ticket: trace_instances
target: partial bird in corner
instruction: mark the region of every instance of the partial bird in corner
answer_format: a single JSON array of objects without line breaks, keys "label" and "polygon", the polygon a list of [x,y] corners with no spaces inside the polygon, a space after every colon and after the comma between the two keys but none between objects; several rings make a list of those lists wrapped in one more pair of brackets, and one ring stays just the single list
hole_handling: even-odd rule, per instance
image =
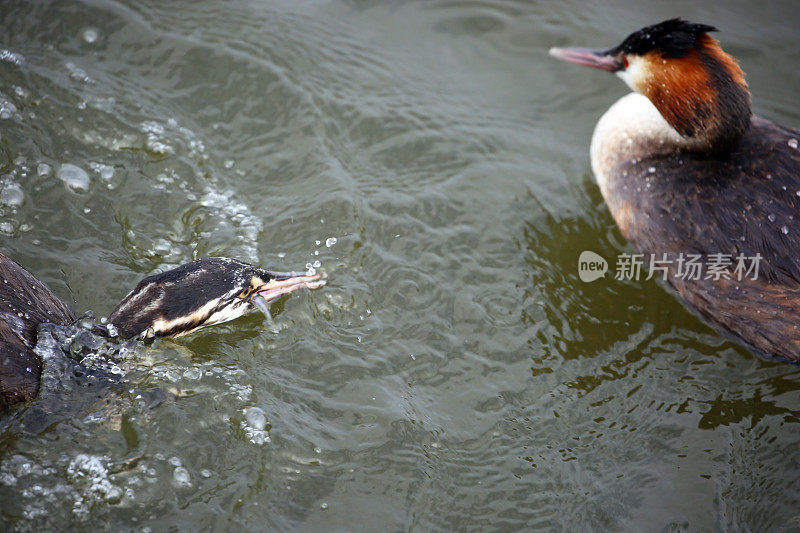
[{"label": "partial bird in corner", "polygon": [[[628,36],[621,44],[610,49],[552,48],[549,53],[556,58],[616,74],[634,91],[613,104],[597,123],[591,143],[591,166],[604,198],[620,231],[641,253],[658,261],[668,282],[687,305],[714,326],[735,337],[758,352],[797,363],[800,359],[800,255],[797,244],[800,233],[800,132],[751,114],[751,95],[738,61],[721,49],[719,43],[708,34],[716,28],[675,18],[644,28]],[[687,275],[687,256],[701,256],[706,263],[724,261],[732,267]],[[735,270],[747,260],[745,276]]]},{"label": "partial bird in corner", "polygon": [[[108,322],[123,340],[139,336],[178,337],[208,326],[235,319],[258,307],[269,316],[267,302],[304,287],[312,289],[324,284],[324,273],[275,272],[229,258],[212,257],[197,260],[168,271],[144,278],[117,306],[108,317]],[[41,282],[16,262],[0,252],[0,392],[0,409],[21,402],[33,400],[39,391],[42,363],[34,351],[37,340],[37,327],[41,324],[69,325],[77,319],[72,308],[56,296]]]}]

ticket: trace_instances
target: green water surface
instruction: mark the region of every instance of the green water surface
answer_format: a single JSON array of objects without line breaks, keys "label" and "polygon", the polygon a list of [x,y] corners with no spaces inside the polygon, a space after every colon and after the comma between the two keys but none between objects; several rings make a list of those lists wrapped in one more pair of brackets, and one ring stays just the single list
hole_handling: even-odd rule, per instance
[{"label": "green water surface", "polygon": [[634,29],[677,15],[720,27],[720,40],[747,71],[756,113],[796,128],[800,122],[800,29],[796,3],[625,2],[423,1],[91,0],[80,2],[0,1],[0,247],[79,309],[105,315],[143,276],[199,257],[222,254],[283,271],[320,263],[329,276],[326,288],[294,294],[273,305],[277,334],[257,314],[183,338],[139,349],[135,387],[166,389],[178,397],[147,410],[126,392],[33,434],[13,425],[0,439],[0,529],[225,530],[371,531],[488,530],[764,531],[800,527],[800,369],[762,360],[703,324],[656,281],[578,280],[577,257],[585,249],[609,258],[631,250],[615,228],[589,170],[588,145],[596,119],[628,89],[612,76],[556,61],[546,55],[549,46],[613,46]]}]

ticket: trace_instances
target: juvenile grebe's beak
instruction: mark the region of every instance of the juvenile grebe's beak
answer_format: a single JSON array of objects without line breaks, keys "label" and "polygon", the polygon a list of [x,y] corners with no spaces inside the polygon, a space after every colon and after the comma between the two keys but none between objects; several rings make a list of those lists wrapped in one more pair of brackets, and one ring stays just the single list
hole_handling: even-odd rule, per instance
[{"label": "juvenile grebe's beak", "polygon": [[315,289],[320,287],[325,284],[325,278],[327,277],[325,273],[318,273],[310,275],[304,272],[279,272],[267,271],[271,279],[267,283],[263,285],[255,292],[251,298],[251,302],[266,316],[275,331],[275,326],[269,309],[268,302],[289,293],[304,287],[311,289]]},{"label": "juvenile grebe's beak", "polygon": [[554,57],[565,61],[610,72],[616,72],[624,67],[615,59],[606,53],[608,51],[585,48],[571,47],[569,48],[551,48],[548,53]]},{"label": "juvenile grebe's beak", "polygon": [[304,272],[279,272],[267,271],[271,279],[266,283],[260,286],[256,291],[253,298],[263,299],[264,302],[268,302],[281,296],[292,292],[301,288],[315,289],[325,284],[325,279],[327,276],[323,273],[308,274]]}]

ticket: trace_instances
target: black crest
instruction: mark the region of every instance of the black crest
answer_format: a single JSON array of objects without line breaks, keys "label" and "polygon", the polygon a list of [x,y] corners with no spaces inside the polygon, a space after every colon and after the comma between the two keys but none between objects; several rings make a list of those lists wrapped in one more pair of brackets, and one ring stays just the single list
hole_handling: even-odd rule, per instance
[{"label": "black crest", "polygon": [[631,34],[618,46],[608,51],[608,55],[616,55],[622,52],[629,54],[643,55],[655,50],[661,53],[666,58],[679,58],[684,56],[695,47],[699,38],[707,32],[718,31],[715,27],[708,25],[691,23],[678,18],[674,18],[654,25],[643,28]]}]

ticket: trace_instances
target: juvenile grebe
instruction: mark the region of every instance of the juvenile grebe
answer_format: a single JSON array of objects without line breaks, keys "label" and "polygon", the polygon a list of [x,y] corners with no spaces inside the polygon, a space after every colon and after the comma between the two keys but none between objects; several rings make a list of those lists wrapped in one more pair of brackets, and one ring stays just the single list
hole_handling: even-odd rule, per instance
[{"label": "juvenile grebe", "polygon": [[[591,143],[591,164],[602,194],[622,234],[642,253],[660,259],[668,253],[666,278],[681,297],[705,319],[764,353],[800,362],[800,251],[796,245],[800,232],[800,132],[751,115],[749,90],[737,61],[721,49],[707,33],[717,30],[711,26],[673,19],[636,31],[612,49],[554,48],[549,51],[555,58],[615,73],[636,92],[619,99],[598,121]],[[707,258],[719,253],[735,262],[737,257],[760,258],[757,279],[728,276],[691,279],[679,271],[681,254],[700,254]]]},{"label": "juvenile grebe", "polygon": [[[274,272],[229,258],[214,257],[196,260],[165,272],[144,278],[117,306],[108,317],[108,322],[113,325],[121,338],[126,339],[140,335],[178,337],[207,326],[224,322],[240,317],[257,306],[268,314],[267,302],[303,287],[315,288],[322,284],[323,273],[308,274],[301,272]],[[67,325],[77,320],[75,312],[19,264],[0,252],[0,381],[0,409],[13,404],[33,399],[38,393],[42,364],[33,349],[36,345],[38,325],[44,323]]]}]

